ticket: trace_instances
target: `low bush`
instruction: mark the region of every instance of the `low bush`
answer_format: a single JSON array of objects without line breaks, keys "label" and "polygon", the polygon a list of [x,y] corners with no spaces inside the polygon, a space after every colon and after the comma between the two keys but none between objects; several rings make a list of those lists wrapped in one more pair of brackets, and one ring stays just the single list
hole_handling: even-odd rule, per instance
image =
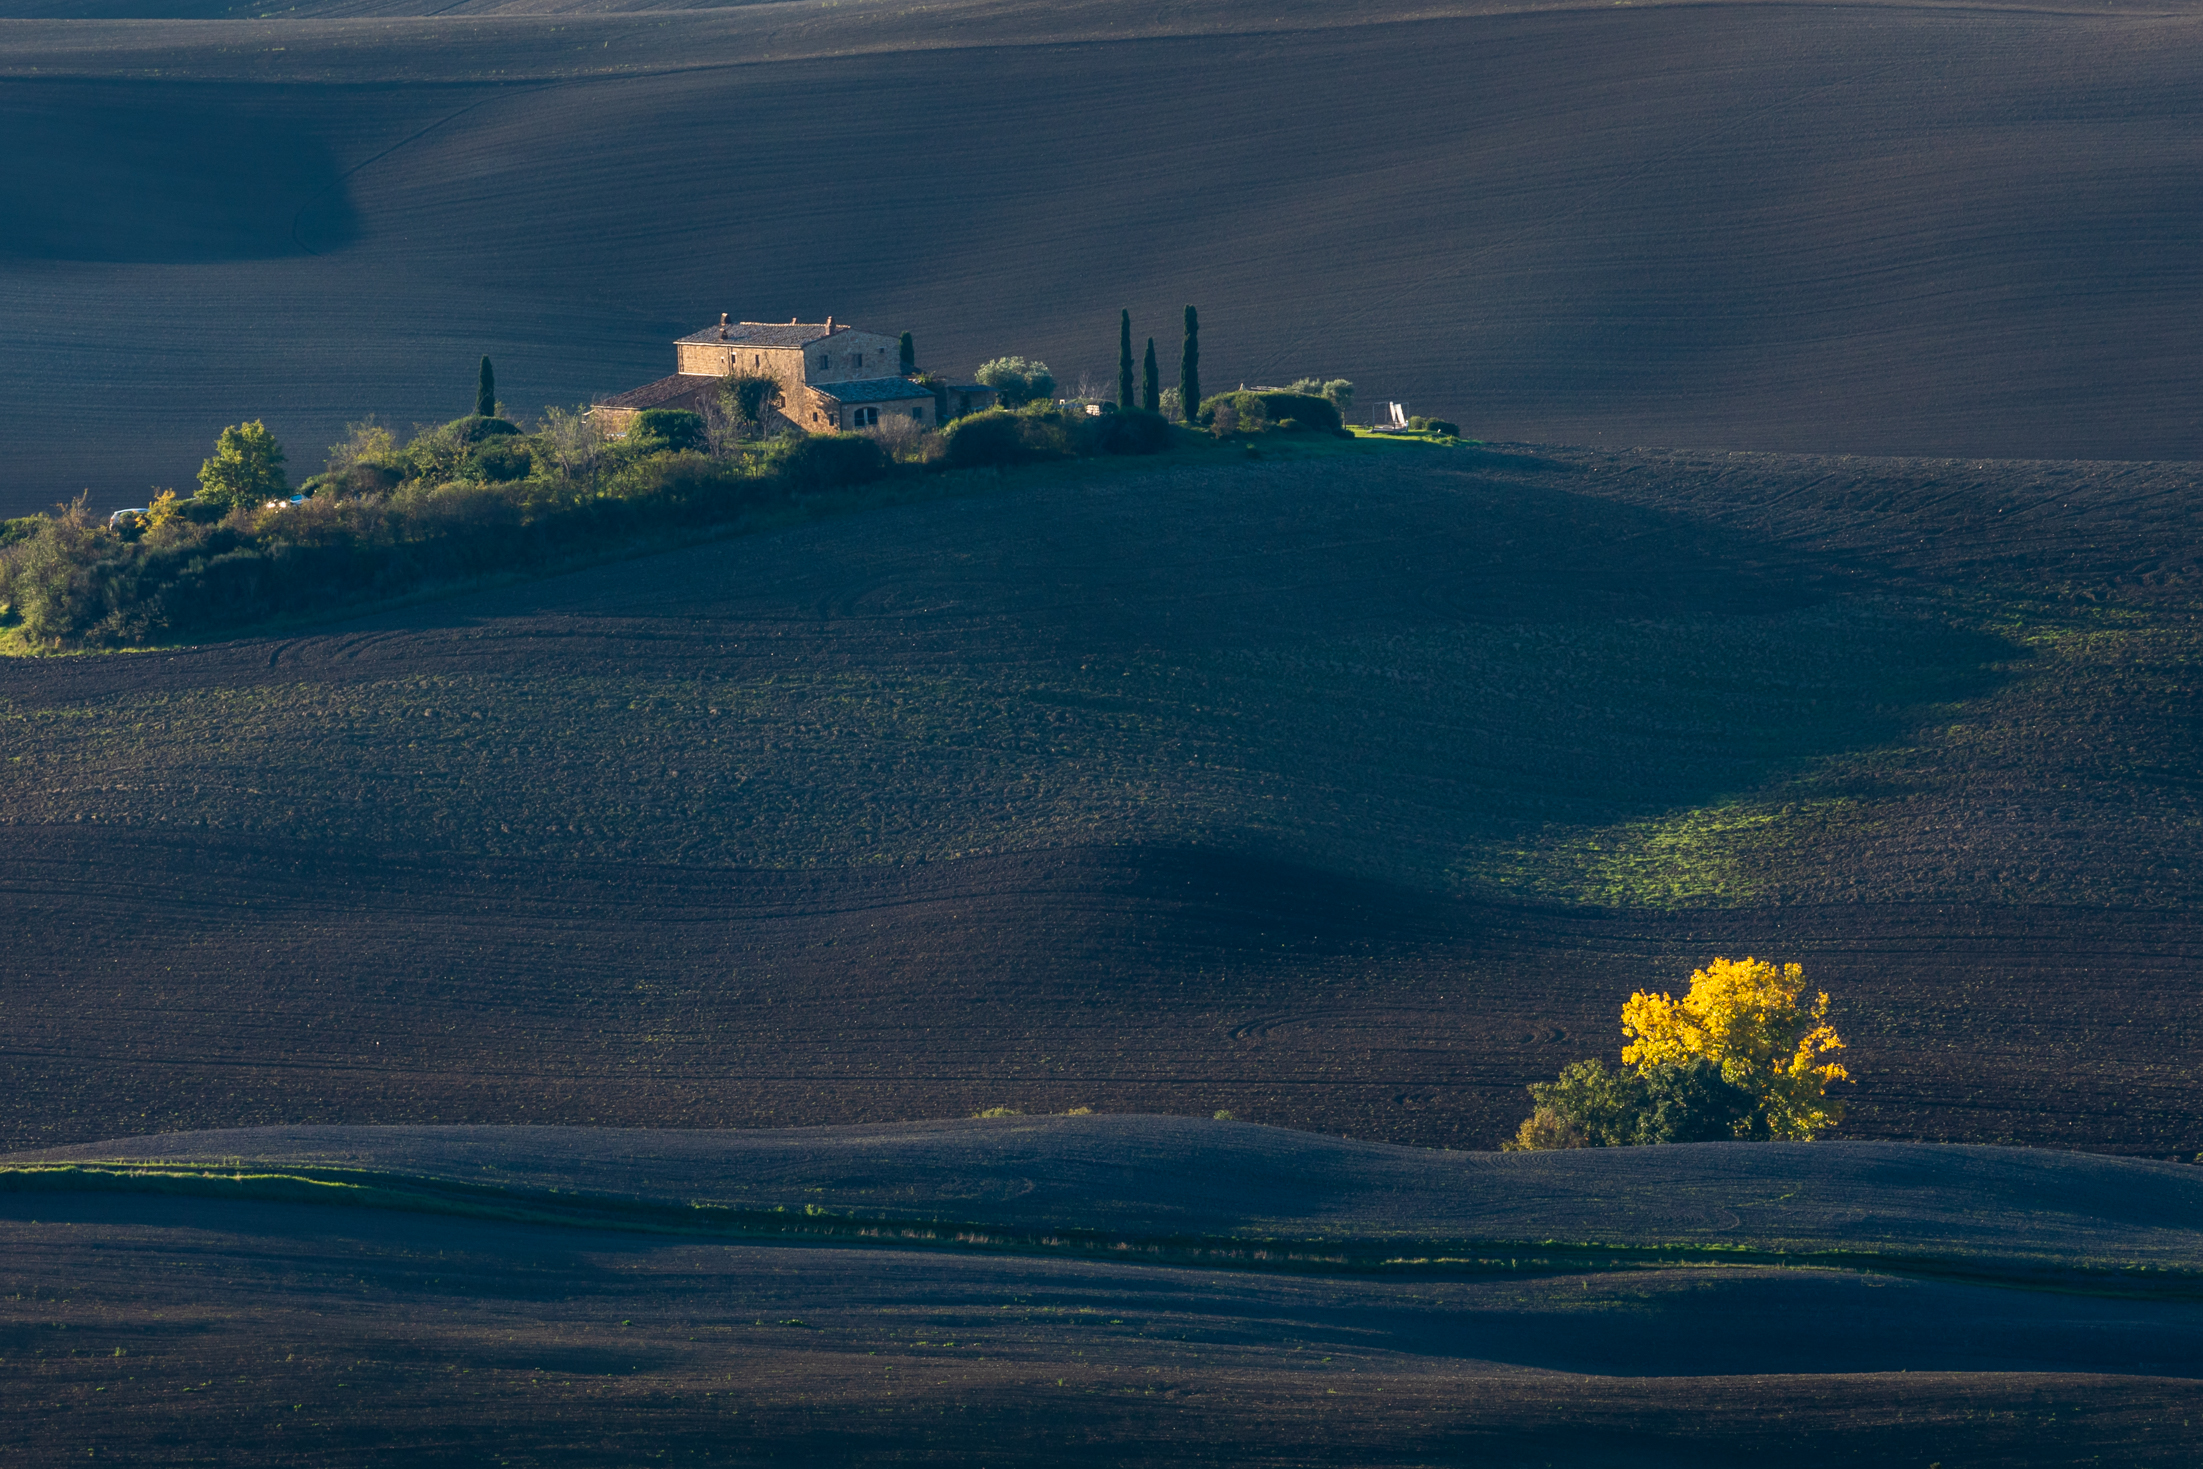
[{"label": "low bush", "polygon": [[1336,406],[1321,396],[1290,392],[1261,392],[1240,389],[1203,400],[1199,420],[1215,429],[1221,410],[1228,426],[1219,432],[1255,433],[1273,430],[1286,432],[1303,431],[1336,434],[1343,427]]},{"label": "low bush", "polygon": [[1171,448],[1172,434],[1170,423],[1159,413],[1134,408],[1103,415],[1095,421],[1101,426],[1094,435],[1094,452],[1118,455],[1139,455],[1161,453]]},{"label": "low bush", "polygon": [[1342,427],[1339,410],[1323,396],[1288,392],[1258,393],[1269,421],[1282,427],[1288,420],[1308,431],[1334,433]]},{"label": "low bush", "polygon": [[1321,397],[1328,401],[1342,418],[1350,410],[1354,391],[1354,384],[1349,380],[1338,378],[1326,380],[1313,377],[1305,377],[1292,382],[1285,390],[1290,393]]},{"label": "low bush", "polygon": [[1701,1057],[1687,1062],[1609,1072],[1599,1060],[1583,1060],[1564,1069],[1555,1082],[1531,1085],[1534,1113],[1523,1125],[1510,1150],[1628,1146],[1722,1140],[1750,1134],[1757,1103],[1750,1093],[1723,1080],[1719,1066]]},{"label": "low bush", "polygon": [[1038,456],[1028,431],[1030,420],[1023,415],[997,408],[964,417],[951,422],[943,432],[945,463],[954,468],[995,467],[1028,462]]},{"label": "low bush", "polygon": [[1443,419],[1427,419],[1424,430],[1435,435],[1450,437],[1459,437],[1461,432],[1458,424]]},{"label": "low bush", "polygon": [[473,477],[493,482],[507,482],[526,478],[534,471],[535,461],[526,442],[518,439],[494,439],[474,446],[463,465]]},{"label": "low bush", "polygon": [[626,438],[630,448],[637,453],[704,451],[708,446],[703,415],[688,410],[668,409],[652,409],[638,413],[630,423]]},{"label": "low bush", "polygon": [[777,441],[767,462],[792,492],[815,493],[859,485],[880,479],[891,469],[888,454],[876,439],[862,433],[814,435]]},{"label": "low bush", "polygon": [[358,462],[340,470],[327,471],[310,477],[300,484],[299,489],[310,497],[318,495],[358,496],[385,492],[395,488],[405,480],[404,468],[382,463]]},{"label": "low bush", "polygon": [[509,420],[492,416],[475,415],[457,420],[446,426],[460,444],[472,446],[494,438],[517,436],[522,432],[518,425]]}]

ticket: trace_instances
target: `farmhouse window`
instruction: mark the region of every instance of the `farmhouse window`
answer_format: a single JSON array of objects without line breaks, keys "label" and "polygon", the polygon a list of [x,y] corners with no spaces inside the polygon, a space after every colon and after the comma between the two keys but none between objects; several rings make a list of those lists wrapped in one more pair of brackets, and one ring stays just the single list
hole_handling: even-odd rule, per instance
[{"label": "farmhouse window", "polygon": [[825,354],[821,354],[818,365],[822,370],[826,369],[830,366],[829,357]]},{"label": "farmhouse window", "polygon": [[876,426],[878,422],[878,408],[865,407],[854,410],[854,424],[859,427]]}]

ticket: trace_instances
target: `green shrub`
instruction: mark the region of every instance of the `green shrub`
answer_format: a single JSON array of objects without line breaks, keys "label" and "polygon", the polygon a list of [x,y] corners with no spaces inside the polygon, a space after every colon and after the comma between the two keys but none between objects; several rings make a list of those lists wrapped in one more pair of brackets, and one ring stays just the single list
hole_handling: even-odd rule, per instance
[{"label": "green shrub", "polygon": [[731,412],[741,425],[745,438],[762,436],[768,413],[781,396],[781,385],[778,380],[770,377],[738,373],[729,377],[720,390],[727,402]]},{"label": "green shrub", "polygon": [[460,445],[471,446],[494,438],[518,435],[521,431],[515,423],[499,417],[479,415],[472,415],[452,421],[444,427]]},{"label": "green shrub", "polygon": [[889,472],[890,460],[879,442],[869,434],[815,434],[777,445],[770,463],[792,492],[813,493],[858,485],[879,479]]},{"label": "green shrub", "polygon": [[361,462],[338,474],[330,474],[323,477],[327,488],[339,493],[357,496],[389,491],[403,482],[404,472],[400,467],[385,463]]},{"label": "green shrub", "polygon": [[30,538],[42,527],[46,519],[42,514],[19,518],[0,520],[0,549]]},{"label": "green shrub", "polygon": [[1352,381],[1341,378],[1325,380],[1314,377],[1303,377],[1292,382],[1285,391],[1292,394],[1322,397],[1330,404],[1341,419],[1351,406],[1354,390]]},{"label": "green shrub", "polygon": [[1425,431],[1437,435],[1451,437],[1460,437],[1460,429],[1457,423],[1440,419],[1428,419],[1425,423]]},{"label": "green shrub", "polygon": [[1239,390],[1211,396],[1199,405],[1197,421],[1221,437],[1236,433],[1260,433],[1269,427],[1270,417],[1265,395],[1245,390]]},{"label": "green shrub", "polygon": [[469,454],[465,465],[475,477],[492,482],[505,482],[527,478],[534,471],[535,462],[527,442],[520,438],[498,438],[476,445]]},{"label": "green shrub", "polygon": [[665,452],[704,451],[708,444],[702,414],[687,410],[671,409],[652,409],[639,412],[631,422],[626,437],[626,442],[631,451],[642,454]]},{"label": "green shrub", "polygon": [[1102,425],[1097,437],[1096,451],[1116,455],[1152,454],[1164,452],[1171,447],[1172,435],[1170,424],[1157,412],[1135,409],[1102,416],[1097,422]]},{"label": "green shrub", "polygon": [[1087,416],[1080,407],[1067,411],[1045,399],[1030,403],[1016,414],[1027,458],[1034,460],[1056,459],[1094,453],[1092,445],[1099,431],[1100,418]]},{"label": "green shrub", "polygon": [[1214,425],[1217,408],[1229,404],[1236,432],[1259,432],[1271,427],[1286,432],[1305,431],[1335,434],[1342,426],[1337,408],[1323,396],[1287,391],[1260,392],[1240,390],[1211,397],[1201,405],[1201,420]]},{"label": "green shrub", "polygon": [[958,468],[997,466],[1020,463],[1031,457],[1018,415],[997,407],[950,422],[943,432],[945,463]]},{"label": "green shrub", "polygon": [[1321,395],[1276,392],[1259,394],[1270,420],[1282,427],[1286,420],[1292,420],[1306,430],[1333,434],[1342,427],[1339,411],[1334,404]]},{"label": "green shrub", "polygon": [[1719,1066],[1701,1057],[1688,1062],[1608,1071],[1596,1058],[1565,1067],[1555,1081],[1529,1086],[1535,1110],[1507,1148],[1518,1151],[1564,1148],[1631,1146],[1721,1140],[1754,1135],[1758,1103],[1751,1094],[1723,1079]]}]

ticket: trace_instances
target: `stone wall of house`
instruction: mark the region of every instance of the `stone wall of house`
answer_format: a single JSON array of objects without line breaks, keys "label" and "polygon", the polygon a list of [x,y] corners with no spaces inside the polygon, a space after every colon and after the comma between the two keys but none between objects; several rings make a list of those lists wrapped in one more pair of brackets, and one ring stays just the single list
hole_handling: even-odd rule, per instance
[{"label": "stone wall of house", "polygon": [[677,372],[726,376],[736,374],[774,377],[783,382],[800,381],[804,354],[800,349],[747,346],[741,343],[676,343]]},{"label": "stone wall of house", "polygon": [[803,381],[818,384],[899,376],[899,339],[875,333],[855,330],[837,330],[832,336],[809,344],[804,350]]},{"label": "stone wall of house", "polygon": [[844,405],[824,400],[819,395],[806,391],[806,406],[807,413],[802,425],[814,432],[857,431],[860,427],[856,420],[859,408],[876,408],[882,421],[889,417],[910,418],[915,412],[918,425],[927,428],[934,427],[935,403],[931,397],[876,403]]},{"label": "stone wall of house", "polygon": [[677,372],[728,376],[735,373],[771,376],[786,384],[833,382],[899,376],[899,339],[876,333],[840,329],[801,348],[747,346],[740,343],[677,343]]},{"label": "stone wall of house", "polygon": [[[821,338],[801,348],[753,346],[735,342],[676,343],[677,372],[723,376],[736,374],[772,377],[782,385],[781,417],[811,432],[832,432],[850,427],[850,411],[811,392],[809,385],[899,376],[899,338],[877,333],[839,328],[830,336]],[[896,410],[906,414],[913,405],[923,410],[922,422],[930,427],[935,416],[932,404],[920,400]],[[600,410],[608,427],[616,414],[624,414],[614,432],[623,432],[633,410]]]}]

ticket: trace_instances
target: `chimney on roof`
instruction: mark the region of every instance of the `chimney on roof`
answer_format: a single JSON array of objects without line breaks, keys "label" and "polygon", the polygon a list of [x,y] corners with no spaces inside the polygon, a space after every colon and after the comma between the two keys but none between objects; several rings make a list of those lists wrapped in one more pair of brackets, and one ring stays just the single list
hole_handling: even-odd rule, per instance
[{"label": "chimney on roof", "polygon": [[721,341],[726,340],[729,314],[723,312],[720,319],[718,336]]},{"label": "chimney on roof", "polygon": [[833,318],[830,314],[826,319],[825,324],[825,331],[827,335],[831,335],[835,331],[835,327]]}]

